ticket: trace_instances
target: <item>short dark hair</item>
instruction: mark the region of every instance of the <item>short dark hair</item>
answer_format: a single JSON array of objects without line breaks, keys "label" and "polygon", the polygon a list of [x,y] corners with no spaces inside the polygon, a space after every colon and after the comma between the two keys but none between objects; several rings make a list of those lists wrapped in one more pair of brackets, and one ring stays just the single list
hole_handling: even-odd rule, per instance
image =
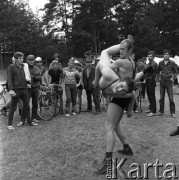
[{"label": "short dark hair", "polygon": [[166,53],[170,54],[170,50],[166,49],[162,52],[165,54]]},{"label": "short dark hair", "polygon": [[123,80],[127,83],[128,87],[128,93],[131,93],[134,89],[134,80],[131,78],[127,77]]},{"label": "short dark hair", "polygon": [[155,54],[155,51],[150,51],[149,50],[148,55],[153,55],[154,58]]},{"label": "short dark hair", "polygon": [[23,57],[25,55],[21,52],[17,52],[14,54],[14,58],[17,59],[20,57]]},{"label": "short dark hair", "polygon": [[27,58],[27,60],[35,60],[35,56],[33,55],[28,55]]}]

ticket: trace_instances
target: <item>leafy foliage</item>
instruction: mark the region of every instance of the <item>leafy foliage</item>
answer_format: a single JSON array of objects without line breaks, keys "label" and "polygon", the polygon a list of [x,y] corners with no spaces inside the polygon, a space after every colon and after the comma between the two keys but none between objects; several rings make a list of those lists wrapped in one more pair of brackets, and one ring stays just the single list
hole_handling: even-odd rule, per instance
[{"label": "leafy foliage", "polygon": [[18,1],[12,0],[1,0],[0,3],[0,43],[3,52],[5,47],[9,51],[21,51],[26,54],[34,54],[50,60],[55,52],[56,53],[60,54],[61,59],[65,64],[70,56],[77,57],[84,57],[86,51],[90,51],[96,54],[101,52],[105,48],[118,43],[130,34],[134,35],[135,43],[135,52],[137,59],[146,55],[149,50],[155,50],[156,54],[161,54],[166,47],[171,50],[173,55],[179,54],[179,0],[160,0],[156,1],[146,0],[67,0],[51,0],[45,5],[44,10],[45,14],[43,17],[42,21],[36,16],[31,11],[28,4],[22,0]]}]

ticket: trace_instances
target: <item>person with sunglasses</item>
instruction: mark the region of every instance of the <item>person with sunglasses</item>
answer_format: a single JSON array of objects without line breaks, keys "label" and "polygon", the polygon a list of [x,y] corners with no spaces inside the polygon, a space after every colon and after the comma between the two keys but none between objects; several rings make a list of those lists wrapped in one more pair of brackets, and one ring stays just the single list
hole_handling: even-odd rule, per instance
[{"label": "person with sunglasses", "polygon": [[38,67],[41,71],[41,75],[43,76],[46,71],[44,66],[43,65],[42,58],[40,57],[36,57],[35,60],[34,65]]}]

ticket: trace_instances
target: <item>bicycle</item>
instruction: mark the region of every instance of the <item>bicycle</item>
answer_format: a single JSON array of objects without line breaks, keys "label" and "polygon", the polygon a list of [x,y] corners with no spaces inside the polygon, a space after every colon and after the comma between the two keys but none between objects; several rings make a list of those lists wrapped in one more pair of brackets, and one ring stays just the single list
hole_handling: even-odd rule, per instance
[{"label": "bicycle", "polygon": [[58,94],[55,92],[54,87],[55,86],[60,86],[55,84],[51,87],[45,87],[41,86],[41,89],[39,94],[38,107],[38,114],[42,119],[47,121],[51,120],[58,115],[60,111],[59,102],[60,98]]},{"label": "bicycle", "polygon": [[0,106],[4,106],[7,100],[6,101],[6,96],[7,90],[6,89],[6,85],[7,84],[3,83],[1,84],[0,85]]},{"label": "bicycle", "polygon": [[[1,83],[0,86],[0,106],[1,108],[4,107],[6,103],[8,98],[6,86],[6,83]],[[0,115],[2,115],[7,116],[6,112],[0,111]]]},{"label": "bicycle", "polygon": [[[6,88],[6,83],[1,83],[0,86],[0,107],[2,107],[6,108],[6,110],[2,110],[1,108],[0,115],[6,116],[4,117],[7,117],[7,111],[8,113],[11,105],[11,97],[8,93],[7,89]],[[19,110],[22,110],[22,102],[23,101],[19,100],[16,111],[17,116],[20,118],[21,118],[21,115],[19,114]]]}]

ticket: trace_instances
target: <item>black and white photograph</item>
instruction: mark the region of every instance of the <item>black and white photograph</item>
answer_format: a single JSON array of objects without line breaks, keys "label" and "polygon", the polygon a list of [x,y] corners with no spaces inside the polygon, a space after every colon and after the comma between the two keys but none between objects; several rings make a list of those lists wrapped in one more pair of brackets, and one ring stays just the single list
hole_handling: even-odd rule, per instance
[{"label": "black and white photograph", "polygon": [[179,179],[179,31],[179,0],[0,0],[0,180],[98,180],[111,179],[128,180],[133,179],[140,180],[144,179],[155,180]]}]

